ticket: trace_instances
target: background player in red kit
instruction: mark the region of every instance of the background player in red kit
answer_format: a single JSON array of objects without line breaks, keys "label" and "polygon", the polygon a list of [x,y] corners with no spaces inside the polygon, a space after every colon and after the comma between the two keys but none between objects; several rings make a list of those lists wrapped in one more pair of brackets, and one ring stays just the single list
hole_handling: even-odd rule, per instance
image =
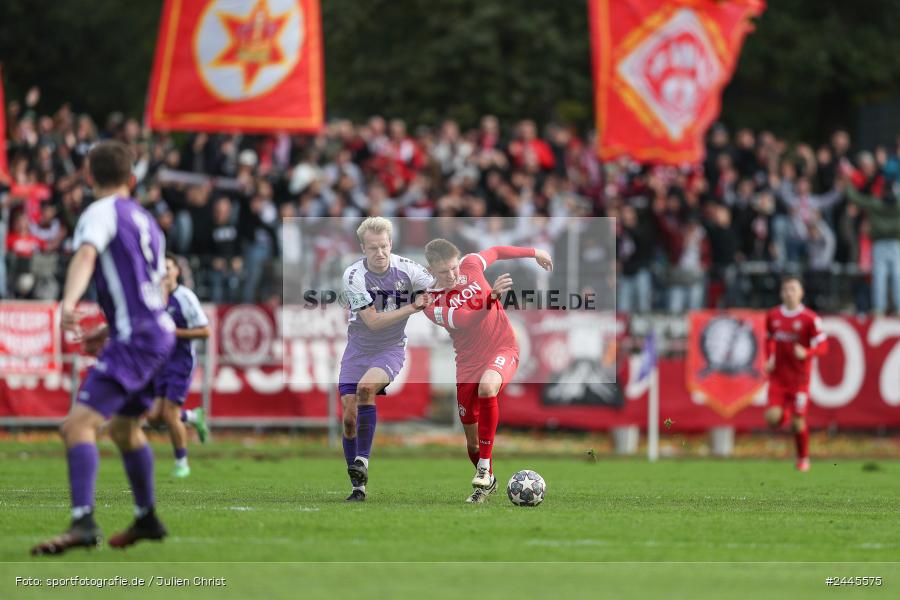
[{"label": "background player in red kit", "polygon": [[[499,416],[497,396],[514,375],[518,364],[518,344],[513,330],[500,302],[493,301],[491,288],[484,277],[484,271],[497,260],[533,257],[546,270],[552,270],[552,260],[547,252],[539,249],[501,246],[467,255],[460,260],[460,251],[455,245],[445,239],[435,239],[426,246],[425,253],[430,271],[436,280],[434,290],[430,290],[433,302],[424,310],[429,319],[448,330],[452,338],[456,355],[457,398],[460,417],[465,431],[469,456],[477,470],[471,484],[475,490],[466,502],[479,503],[496,490],[497,484],[492,472],[491,458]],[[501,287],[506,290],[509,281],[507,277]]]},{"label": "background player in red kit", "polygon": [[766,369],[769,374],[768,408],[764,416],[771,427],[781,427],[790,420],[795,437],[797,454],[797,470],[808,471],[810,467],[808,448],[809,433],[805,417],[808,408],[810,375],[813,357],[824,354],[827,348],[826,337],[821,328],[821,318],[813,311],[802,304],[803,286],[797,277],[787,277],[781,283],[781,296],[783,304],[770,310],[766,316],[767,343],[766,347],[768,357]]}]

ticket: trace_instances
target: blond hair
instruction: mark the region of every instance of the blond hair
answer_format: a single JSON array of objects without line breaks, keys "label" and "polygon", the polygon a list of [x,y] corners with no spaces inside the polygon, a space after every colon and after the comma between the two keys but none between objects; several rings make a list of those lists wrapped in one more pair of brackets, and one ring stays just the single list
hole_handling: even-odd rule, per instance
[{"label": "blond hair", "polygon": [[425,256],[430,266],[431,265],[458,257],[460,254],[458,247],[451,242],[445,239],[438,238],[428,243],[425,248]]},{"label": "blond hair", "polygon": [[357,229],[357,235],[360,243],[363,243],[363,237],[366,232],[371,232],[376,234],[387,233],[389,239],[392,239],[393,227],[392,222],[383,217],[377,216],[366,218]]}]

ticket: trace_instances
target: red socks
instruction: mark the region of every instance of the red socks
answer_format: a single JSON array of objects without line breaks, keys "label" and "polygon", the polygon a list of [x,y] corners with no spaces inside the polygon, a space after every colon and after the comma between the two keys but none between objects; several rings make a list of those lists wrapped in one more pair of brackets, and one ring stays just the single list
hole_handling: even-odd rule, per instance
[{"label": "red socks", "polygon": [[799,459],[803,459],[808,458],[809,454],[808,452],[809,440],[809,432],[808,427],[805,426],[801,431],[794,434],[795,438],[797,457]]},{"label": "red socks", "polygon": [[479,458],[491,460],[493,446],[499,419],[499,409],[496,395],[492,397],[479,397],[478,437],[479,439]]}]

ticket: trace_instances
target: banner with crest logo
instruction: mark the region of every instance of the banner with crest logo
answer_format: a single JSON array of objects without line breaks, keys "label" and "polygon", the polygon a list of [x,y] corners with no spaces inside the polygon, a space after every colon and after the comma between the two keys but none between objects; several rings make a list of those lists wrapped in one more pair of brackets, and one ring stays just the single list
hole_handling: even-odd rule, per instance
[{"label": "banner with crest logo", "polygon": [[146,112],[149,125],[154,129],[220,131],[277,131],[314,132],[321,128],[323,121],[323,77],[321,27],[318,0],[166,0],[161,21]]},{"label": "banner with crest logo", "polygon": [[765,317],[762,312],[746,310],[727,311],[700,311],[690,313],[688,346],[685,381],[688,391],[702,397],[703,402],[722,416],[730,417],[750,405],[767,380],[765,369]]},{"label": "banner with crest logo", "polygon": [[765,8],[765,0],[589,0],[598,152],[605,159],[626,155],[640,161],[671,164],[697,163],[703,159],[705,131],[720,112],[721,92],[732,76],[745,36],[752,28],[749,18],[761,15]]}]

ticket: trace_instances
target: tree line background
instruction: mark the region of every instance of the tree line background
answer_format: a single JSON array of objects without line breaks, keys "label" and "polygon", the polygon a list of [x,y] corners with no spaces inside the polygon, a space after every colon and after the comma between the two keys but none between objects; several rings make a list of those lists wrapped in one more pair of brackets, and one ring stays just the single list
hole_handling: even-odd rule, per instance
[{"label": "tree line background", "polygon": [[[326,85],[326,106],[329,117],[364,118],[373,114],[402,117],[413,123],[431,123],[448,116],[472,126],[481,114],[494,113],[504,120],[532,117],[542,123],[553,119],[589,128],[593,119],[587,0],[542,1],[464,0],[322,0]],[[893,0],[770,0],[768,10],[757,22],[756,31],[748,37],[734,78],[725,93],[722,119],[727,125],[770,129],[790,138],[821,141],[836,127],[856,128],[861,107],[895,100],[900,94],[900,4]],[[89,112],[100,122],[113,110],[139,117],[143,111],[163,0],[124,2],[113,0],[6,0],[0,3],[0,60],[3,64],[7,99],[21,99],[32,84],[42,87],[41,112],[51,112],[66,101],[78,112]]]}]

